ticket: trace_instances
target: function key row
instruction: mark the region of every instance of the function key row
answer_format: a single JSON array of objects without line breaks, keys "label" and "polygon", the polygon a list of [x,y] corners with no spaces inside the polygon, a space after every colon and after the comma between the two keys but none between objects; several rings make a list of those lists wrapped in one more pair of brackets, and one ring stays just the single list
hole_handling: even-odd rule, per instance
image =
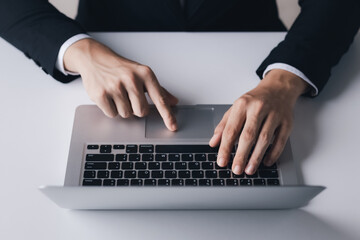
[{"label": "function key row", "polygon": [[264,185],[273,186],[279,186],[279,179],[253,179],[239,179],[241,180],[233,179],[172,179],[116,179],[83,179],[83,186],[266,186]]},{"label": "function key row", "polygon": [[[218,153],[218,147],[213,148],[208,145],[156,145],[156,146],[149,144],[143,144],[139,145],[133,144],[127,144],[126,147],[126,153],[155,153],[153,152],[162,153]],[[112,148],[115,149],[125,149],[125,145],[101,145],[91,144],[87,145],[87,149],[91,150],[95,150],[100,148],[100,153],[111,153]],[[235,148],[234,146],[231,153],[235,153]]]},{"label": "function key row", "polygon": [[101,161],[105,162],[110,161],[115,161],[113,160],[120,161],[157,161],[216,161],[218,155],[214,154],[193,154],[189,153],[181,154],[152,154],[146,153],[140,154],[136,153],[124,154],[116,154],[116,158],[114,154],[105,153],[103,154],[86,154],[86,161]]}]

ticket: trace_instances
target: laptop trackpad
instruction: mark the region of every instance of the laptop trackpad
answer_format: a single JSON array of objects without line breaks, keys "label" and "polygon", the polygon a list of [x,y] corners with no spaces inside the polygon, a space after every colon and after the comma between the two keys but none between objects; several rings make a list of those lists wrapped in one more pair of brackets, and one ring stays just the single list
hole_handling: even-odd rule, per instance
[{"label": "laptop trackpad", "polygon": [[178,130],[175,132],[171,132],[166,128],[160,115],[155,108],[151,108],[150,113],[146,119],[146,127],[145,138],[166,138],[170,139],[203,138],[211,138],[213,134],[214,128],[213,108],[205,107],[195,107],[188,107],[174,108],[173,111],[176,117],[178,125]]}]

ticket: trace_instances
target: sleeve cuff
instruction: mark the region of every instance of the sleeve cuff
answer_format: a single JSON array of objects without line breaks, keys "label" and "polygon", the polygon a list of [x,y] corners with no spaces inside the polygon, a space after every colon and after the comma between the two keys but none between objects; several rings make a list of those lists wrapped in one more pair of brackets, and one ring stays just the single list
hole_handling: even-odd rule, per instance
[{"label": "sleeve cuff", "polygon": [[285,70],[294,74],[301,78],[306,82],[312,87],[311,94],[311,96],[315,96],[318,95],[318,89],[313,82],[312,82],[305,76],[306,75],[296,68],[290,65],[283,63],[275,63],[268,65],[264,72],[263,73],[263,79],[265,76],[270,70],[275,69],[280,69]]},{"label": "sleeve cuff", "polygon": [[79,75],[79,73],[72,72],[68,71],[65,70],[63,61],[64,55],[66,51],[71,45],[80,40],[87,38],[91,38],[92,37],[86,34],[77,34],[65,41],[60,48],[59,52],[58,53],[57,59],[55,67],[62,73],[67,76],[68,75]]}]

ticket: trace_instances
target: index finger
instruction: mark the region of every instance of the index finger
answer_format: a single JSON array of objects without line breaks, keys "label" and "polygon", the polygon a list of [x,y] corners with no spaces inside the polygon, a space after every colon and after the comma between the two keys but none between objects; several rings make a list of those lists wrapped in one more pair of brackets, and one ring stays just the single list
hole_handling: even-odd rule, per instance
[{"label": "index finger", "polygon": [[147,90],[150,97],[155,105],[161,116],[167,128],[171,131],[176,131],[177,129],[177,124],[176,119],[171,110],[171,108],[168,102],[168,100],[165,94],[157,80],[155,76],[152,76],[152,79],[149,81],[145,81],[145,86]]}]

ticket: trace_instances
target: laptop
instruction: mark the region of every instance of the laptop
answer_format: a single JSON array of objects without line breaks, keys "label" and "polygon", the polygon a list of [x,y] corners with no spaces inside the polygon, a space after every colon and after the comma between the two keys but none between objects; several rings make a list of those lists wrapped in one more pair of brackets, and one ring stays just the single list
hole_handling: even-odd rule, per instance
[{"label": "laptop", "polygon": [[[278,162],[269,168],[261,164],[255,175],[234,175],[231,171],[231,162],[223,169],[216,164],[217,148],[211,148],[208,143],[216,126],[230,105],[187,105],[177,106],[173,110],[178,122],[178,131],[174,132],[168,131],[155,107],[151,106],[149,115],[143,119],[134,117],[127,119],[106,117],[96,105],[81,105],[76,110],[64,186],[40,186],[40,191],[61,207],[71,209],[285,209],[302,207],[323,190],[324,186],[311,186],[303,185],[299,177],[299,173],[293,158],[289,140]],[[236,153],[234,147],[232,156]]]}]

